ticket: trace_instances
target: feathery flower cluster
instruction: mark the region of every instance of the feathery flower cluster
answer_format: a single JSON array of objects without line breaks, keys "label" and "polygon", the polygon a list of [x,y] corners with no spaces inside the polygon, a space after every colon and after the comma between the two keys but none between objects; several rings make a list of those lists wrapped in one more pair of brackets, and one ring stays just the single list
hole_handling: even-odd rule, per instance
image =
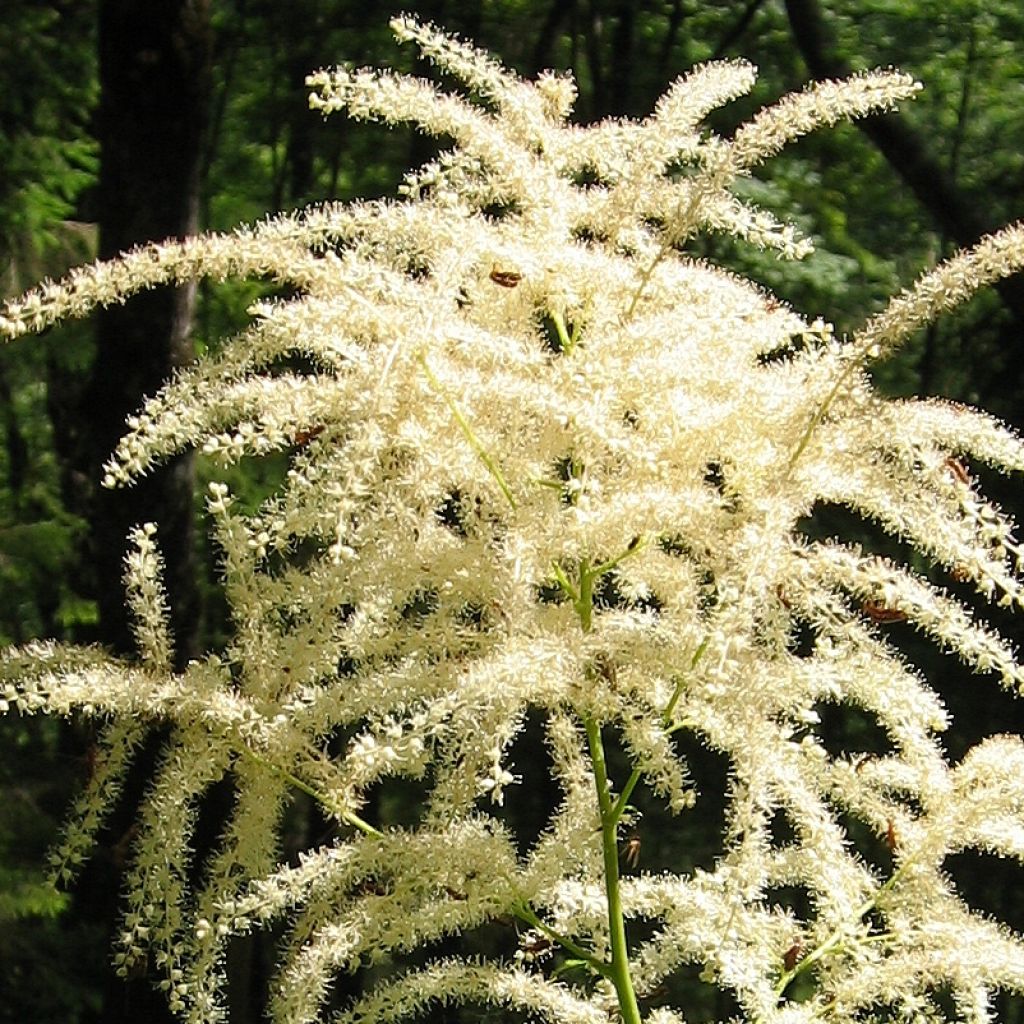
[{"label": "feathery flower cluster", "polygon": [[[1024,263],[1024,227],[1010,228],[936,269],[843,343],[755,286],[682,252],[697,231],[724,231],[798,259],[810,243],[730,189],[757,164],[814,127],[886,109],[915,93],[915,82],[888,70],[816,85],[763,111],[726,140],[701,129],[705,114],[751,88],[755,69],[740,61],[704,65],[671,86],[649,119],[571,126],[572,79],[550,74],[525,83],[473,48],[405,18],[393,29],[468,87],[464,97],[397,73],[340,69],[311,76],[315,108],[422,127],[452,147],[407,177],[400,201],[323,206],[228,234],[148,247],[44,285],[0,312],[0,333],[11,338],[158,284],[200,276],[265,275],[291,286],[295,297],[256,304],[251,327],[145,402],[108,464],[105,484],[127,485],[172,453],[194,446],[224,465],[281,450],[290,458],[285,484],[254,513],[239,511],[226,484],[211,484],[208,507],[235,629],[228,647],[173,673],[154,528],[136,530],[126,567],[141,659],[129,666],[95,651],[40,644],[8,653],[0,664],[2,705],[26,712],[85,712],[109,720],[102,757],[54,859],[62,880],[81,862],[148,724],[174,725],[141,814],[118,962],[125,970],[150,955],[173,1008],[194,1024],[227,1020],[223,971],[228,939],[286,916],[293,931],[271,997],[272,1020],[300,1024],[320,1017],[335,976],[487,923],[518,918],[531,954],[543,942],[578,964],[576,973],[552,956],[439,960],[381,978],[338,1022],[410,1019],[430,1004],[493,1003],[555,1022],[640,1021],[639,1002],[689,964],[735,999],[746,1019],[766,1022],[857,1021],[873,1013],[914,1019],[939,1016],[947,992],[966,1020],[987,1021],[994,991],[1024,989],[1024,942],[969,909],[941,869],[946,856],[969,847],[1024,856],[1024,746],[1017,737],[989,739],[951,768],[937,740],[948,718],[936,695],[879,631],[879,621],[905,619],[975,669],[1018,689],[1024,674],[1008,645],[918,572],[839,541],[812,542],[798,526],[818,502],[843,504],[876,522],[990,600],[1024,604],[1019,550],[1006,517],[980,494],[964,460],[1024,470],[1024,444],[986,414],[945,402],[884,400],[872,391],[866,369],[931,317]],[[728,758],[732,771],[721,854],[710,869],[620,878],[618,841],[641,781],[680,815],[702,813],[673,737],[684,731]],[[554,811],[533,847],[519,851],[500,808],[521,782],[507,753],[530,713],[545,724]],[[339,838],[282,865],[275,836],[294,790],[313,795],[339,823]],[[833,756],[816,727],[825,704],[852,705],[878,722],[890,749],[877,757]],[[192,869],[190,843],[202,794],[230,777],[235,807],[203,874]],[[376,787],[395,776],[420,780],[426,793],[417,822],[381,829],[362,817]],[[851,842],[850,819],[890,844],[892,870],[871,866]],[[779,907],[771,892],[795,884],[808,892],[807,913]],[[613,780],[604,745],[621,744],[634,772]],[[648,1012],[656,1024],[684,1021],[681,1009]]]}]

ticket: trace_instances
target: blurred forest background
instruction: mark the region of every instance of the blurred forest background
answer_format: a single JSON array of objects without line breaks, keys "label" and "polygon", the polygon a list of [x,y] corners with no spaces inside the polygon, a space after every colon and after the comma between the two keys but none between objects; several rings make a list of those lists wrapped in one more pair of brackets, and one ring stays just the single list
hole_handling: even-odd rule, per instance
[{"label": "blurred forest background", "polygon": [[[574,69],[580,85],[579,120],[645,115],[670,81],[699,61],[744,56],[761,68],[756,92],[713,116],[713,128],[725,134],[754,110],[814,78],[836,77],[857,69],[895,64],[927,87],[916,103],[893,115],[816,134],[773,161],[743,187],[757,203],[797,220],[818,251],[802,264],[778,264],[769,256],[718,238],[698,241],[703,256],[764,283],[802,311],[850,330],[894,291],[951,251],[1024,214],[1024,9],[1018,0],[435,0],[403,7],[474,40],[528,77],[545,68]],[[334,63],[383,64],[431,75],[389,36],[387,5],[344,0],[6,0],[0,26],[0,289],[7,297],[72,265],[144,240],[220,228],[319,200],[392,195],[404,169],[433,155],[435,143],[408,132],[321,118],[306,109],[305,73]],[[202,500],[209,467],[183,457],[129,493],[101,493],[98,470],[131,412],[172,370],[244,323],[244,311],[263,285],[231,284],[150,293],[116,309],[0,351],[0,642],[56,637],[130,651],[119,588],[126,528],[147,518],[160,522],[181,661],[219,642],[228,626],[218,593],[216,555],[204,542]],[[43,884],[45,855],[70,799],[90,770],[92,725],[6,716],[0,720],[0,1021],[73,1024],[166,1021],[163,1000],[143,978],[117,979],[109,968],[109,939],[116,920],[119,876],[131,847],[133,805],[157,748],[148,751],[85,876],[72,893],[56,895]],[[889,394],[928,394],[983,406],[1017,426],[1024,426],[1024,283],[1013,279],[922,334],[876,375]],[[728,765],[696,748],[687,750],[703,798],[678,826],[645,802],[640,870],[710,864],[720,842],[720,807]],[[902,625],[879,626],[927,669],[957,719],[946,746],[954,759],[981,736],[1024,726],[1024,709],[989,680],[969,677]],[[1024,877],[1017,866],[966,854],[947,865],[973,905],[1024,931]],[[237,1024],[259,1020],[276,938],[270,934],[238,945],[230,966]],[[870,752],[885,749],[885,738],[871,722],[825,707],[821,727],[829,747]],[[729,1016],[729,1000],[698,981],[696,968],[669,997],[694,1020]],[[807,520],[810,533],[843,531],[882,551],[900,544],[840,509],[822,508]],[[284,857],[324,840],[324,823],[300,795],[290,816]],[[282,466],[271,461],[237,470],[231,486],[257,502]],[[1020,480],[985,479],[1004,507],[1024,509]],[[542,760],[525,737],[516,757],[527,794]],[[851,837],[884,872],[888,851],[851,823]],[[401,821],[405,795],[398,789],[376,808],[379,819]],[[1002,1000],[1001,1020],[1024,1020],[1019,1000]],[[525,795],[518,810],[528,834],[531,810]],[[799,910],[801,893],[777,894]],[[996,623],[1019,639],[1021,625]]]}]

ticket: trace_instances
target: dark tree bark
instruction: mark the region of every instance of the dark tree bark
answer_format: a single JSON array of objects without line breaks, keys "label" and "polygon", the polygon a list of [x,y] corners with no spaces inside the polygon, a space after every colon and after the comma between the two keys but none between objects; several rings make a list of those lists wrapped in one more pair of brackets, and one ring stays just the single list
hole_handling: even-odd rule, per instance
[{"label": "dark tree bark", "polygon": [[[197,231],[203,142],[208,112],[210,42],[209,0],[101,0],[99,7],[100,106],[96,123],[101,153],[97,204],[100,256],[104,259],[141,242],[186,236]],[[131,526],[150,520],[159,523],[178,667],[198,653],[198,595],[193,536],[193,465],[191,457],[181,457],[129,489],[110,492],[98,487],[103,465],[125,428],[125,419],[179,367],[193,359],[190,331],[195,291],[189,287],[154,289],[97,316],[96,353],[91,375],[78,403],[75,448],[91,535],[92,586],[99,608],[98,640],[121,654],[133,650],[122,585],[126,535]],[[116,918],[124,855],[139,792],[152,772],[157,743],[146,748],[128,781],[127,798],[114,817],[76,892],[75,910],[78,917],[110,923]],[[165,996],[148,977],[118,978],[110,970],[102,980],[103,1002],[97,1019],[106,1024],[162,1024],[171,1020]]]},{"label": "dark tree bark", "polygon": [[615,7],[615,22],[612,40],[610,66],[610,86],[606,99],[608,113],[620,115],[646,113],[632,109],[633,87],[635,78],[634,67],[635,18],[637,5],[631,0],[619,0]]},{"label": "dark tree bark", "polygon": [[[959,187],[921,133],[904,117],[896,112],[857,120],[856,124],[874,143],[895,171],[904,181],[944,235],[962,247],[970,246],[983,236],[1001,227],[984,214],[985,204]],[[818,0],[786,0],[786,9],[794,38],[812,76],[817,80],[843,78],[853,73],[851,67],[839,52],[821,12]],[[1017,275],[998,284],[1001,299],[1020,325],[1024,323],[1024,281]]]},{"label": "dark tree bark", "polygon": [[[105,0],[100,4],[99,33],[101,99],[98,120],[101,154],[98,200],[100,257],[107,258],[137,243],[193,234],[198,226],[200,170],[208,109],[210,41],[208,0]],[[160,524],[159,540],[167,562],[167,586],[179,663],[197,654],[198,603],[193,548],[193,465],[186,455],[127,491],[97,491],[91,511],[101,641],[122,653],[131,650],[121,579],[126,533],[135,524],[149,519]],[[97,320],[97,354],[82,413],[87,427],[83,456],[91,480],[101,478],[101,467],[124,430],[125,418],[178,367],[192,360],[190,332],[195,288],[159,288],[100,314]]]},{"label": "dark tree bark", "polygon": [[678,40],[680,29],[687,14],[683,8],[682,0],[673,0],[672,8],[669,15],[666,29],[661,41],[656,67],[658,68],[657,81],[667,83],[682,69],[672,67],[672,56]]},{"label": "dark tree bark", "polygon": [[535,73],[548,67],[556,39],[564,23],[573,12],[574,0],[552,0],[547,9],[542,21],[532,53],[531,68]]},{"label": "dark tree bark", "polygon": [[605,90],[604,47],[604,38],[606,27],[606,17],[601,0],[590,0],[585,21],[585,44],[591,83],[590,108],[588,112],[590,119],[597,120],[607,108],[607,102]]}]

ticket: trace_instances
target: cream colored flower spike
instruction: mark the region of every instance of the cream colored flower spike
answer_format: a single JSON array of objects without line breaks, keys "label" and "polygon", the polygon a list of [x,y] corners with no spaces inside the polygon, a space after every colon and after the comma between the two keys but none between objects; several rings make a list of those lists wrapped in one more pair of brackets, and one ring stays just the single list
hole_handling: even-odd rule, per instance
[{"label": "cream colored flower spike", "polygon": [[[333,1018],[342,1024],[411,1020],[432,1005],[489,1004],[552,1023],[640,1021],[642,998],[696,968],[758,1023],[936,1018],[944,991],[968,1020],[985,1021],[993,992],[1024,989],[1024,944],[968,907],[942,869],[945,857],[971,846],[1018,858],[1024,853],[1024,746],[1016,736],[988,740],[951,768],[937,739],[949,718],[931,688],[886,639],[887,622],[908,622],[974,669],[1016,689],[1024,676],[1012,649],[918,570],[930,562],[1000,604],[1021,605],[1020,551],[1010,521],[978,492],[968,461],[1024,469],[1022,442],[986,415],[944,402],[887,401],[872,391],[865,369],[923,323],[1024,262],[1024,229],[1014,226],[934,270],[843,344],[821,317],[803,318],[753,284],[684,254],[686,240],[706,229],[730,233],[794,259],[810,249],[792,228],[730,191],[752,167],[812,128],[890,108],[918,86],[890,70],[817,85],[758,114],[728,141],[701,128],[706,113],[752,87],[755,69],[740,61],[704,65],[671,86],[650,119],[572,126],[573,80],[549,73],[526,83],[474,48],[404,17],[393,29],[466,86],[465,96],[391,71],[336,69],[311,76],[313,107],[390,123],[409,122],[450,141],[450,149],[409,174],[397,201],[323,206],[227,234],[147,247],[42,286],[2,308],[0,330],[9,339],[164,282],[257,275],[288,283],[293,298],[255,305],[250,327],[144,403],[108,464],[105,484],[124,486],[176,451],[196,447],[217,465],[284,451],[290,466],[282,487],[253,514],[237,507],[226,484],[211,484],[208,505],[235,631],[229,645],[174,675],[155,528],[135,530],[126,563],[140,659],[128,665],[94,651],[42,643],[6,653],[0,685],[4,710],[97,714],[110,722],[101,759],[54,856],[59,879],[74,874],[149,724],[175,725],[140,814],[118,965],[157,964],[173,1010],[194,1024],[226,1021],[224,963],[231,937],[285,918],[292,930],[272,991],[272,1020],[285,1024],[322,1020],[334,977],[373,964],[375,983]],[[720,753],[730,765],[723,847],[707,870],[646,874],[631,795],[641,781],[684,820],[703,811],[675,742],[681,734]],[[845,504],[918,549],[914,566],[886,561],[839,541],[813,542],[798,527],[817,502]],[[509,753],[529,714],[546,731],[548,823],[532,846],[511,834],[528,769]],[[279,861],[277,827],[295,792],[312,796],[337,826],[336,837],[290,865]],[[851,705],[878,723],[889,749],[865,760],[829,752],[818,728],[822,704]],[[453,956],[394,973],[407,952],[487,924],[519,938],[515,957]],[[230,775],[237,802],[204,873],[193,869],[190,844],[201,794]],[[393,777],[419,780],[424,795],[415,823],[380,829],[369,813],[379,786]],[[882,867],[866,863],[846,830],[851,821],[889,848]],[[780,909],[768,895],[783,885],[805,889],[806,913]],[[655,1024],[684,1021],[682,1007],[645,1014]]]}]

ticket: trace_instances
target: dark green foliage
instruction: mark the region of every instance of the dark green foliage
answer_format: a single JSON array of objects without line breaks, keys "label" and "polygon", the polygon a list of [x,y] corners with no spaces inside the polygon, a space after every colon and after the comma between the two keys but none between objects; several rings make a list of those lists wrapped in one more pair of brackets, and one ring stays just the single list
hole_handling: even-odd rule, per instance
[{"label": "dark green foliage", "polygon": [[97,94],[95,43],[95,6],[92,1],[43,3],[28,0],[9,0],[0,23],[0,52],[3,62],[0,96],[0,253],[1,289],[10,294],[89,255],[89,228],[76,217],[78,196],[93,180],[98,152],[88,125]]}]

